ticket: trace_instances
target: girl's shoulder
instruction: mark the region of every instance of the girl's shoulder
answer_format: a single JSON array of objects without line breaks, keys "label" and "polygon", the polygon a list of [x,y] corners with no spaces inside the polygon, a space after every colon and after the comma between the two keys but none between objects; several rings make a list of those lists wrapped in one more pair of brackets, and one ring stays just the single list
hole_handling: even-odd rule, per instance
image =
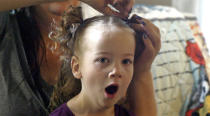
[{"label": "girl's shoulder", "polygon": [[115,116],[135,116],[133,113],[127,110],[123,107],[121,106],[116,104],[115,107]]},{"label": "girl's shoulder", "polygon": [[63,104],[52,112],[49,116],[74,116],[70,109],[68,108],[66,103]]}]

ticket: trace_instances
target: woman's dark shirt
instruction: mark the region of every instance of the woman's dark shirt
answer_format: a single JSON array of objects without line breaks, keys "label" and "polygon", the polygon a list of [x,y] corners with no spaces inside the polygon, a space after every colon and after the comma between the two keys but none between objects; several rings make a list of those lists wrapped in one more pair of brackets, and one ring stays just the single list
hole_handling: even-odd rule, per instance
[{"label": "woman's dark shirt", "polygon": [[[40,89],[37,89],[37,86],[33,77],[30,69],[29,62],[27,59],[22,39],[20,32],[21,31],[17,21],[16,15],[9,12],[0,12],[0,116],[47,116],[48,114],[46,103],[46,95],[48,100],[51,92],[51,87],[46,83],[42,79],[40,75],[35,78],[40,82],[39,87],[43,93],[40,93]],[[45,96],[45,98],[42,97]]]}]

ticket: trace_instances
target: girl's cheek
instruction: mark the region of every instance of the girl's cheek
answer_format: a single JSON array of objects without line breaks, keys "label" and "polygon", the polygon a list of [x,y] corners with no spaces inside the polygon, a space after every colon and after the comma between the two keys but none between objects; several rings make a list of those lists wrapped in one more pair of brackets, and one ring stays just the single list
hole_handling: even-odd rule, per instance
[{"label": "girl's cheek", "polygon": [[133,68],[135,67],[131,64],[132,65],[125,66],[125,71],[130,74],[131,73],[133,73]]},{"label": "girl's cheek", "polygon": [[95,63],[94,66],[95,64],[96,70],[98,69],[99,70],[104,69],[108,67],[108,64]]},{"label": "girl's cheek", "polygon": [[128,68],[127,66],[126,73],[128,77],[128,80],[132,80],[133,75],[134,71],[134,70],[133,66],[129,66]]},{"label": "girl's cheek", "polygon": [[100,70],[105,66],[103,66],[99,64],[95,64],[95,66],[94,64],[95,70]]}]

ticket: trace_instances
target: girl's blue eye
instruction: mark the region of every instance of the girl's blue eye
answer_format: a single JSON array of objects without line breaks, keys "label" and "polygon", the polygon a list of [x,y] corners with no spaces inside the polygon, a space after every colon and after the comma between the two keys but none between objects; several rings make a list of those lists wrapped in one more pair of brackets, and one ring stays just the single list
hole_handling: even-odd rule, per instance
[{"label": "girl's blue eye", "polygon": [[108,63],[110,61],[106,58],[100,58],[96,61],[98,62],[103,63]]},{"label": "girl's blue eye", "polygon": [[121,62],[124,64],[132,64],[133,63],[132,60],[128,59],[125,59]]}]

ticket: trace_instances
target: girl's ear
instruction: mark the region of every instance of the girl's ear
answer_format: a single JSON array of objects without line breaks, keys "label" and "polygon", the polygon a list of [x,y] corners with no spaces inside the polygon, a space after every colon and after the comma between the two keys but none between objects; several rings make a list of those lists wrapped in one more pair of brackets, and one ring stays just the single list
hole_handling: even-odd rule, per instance
[{"label": "girl's ear", "polygon": [[75,78],[80,79],[81,79],[82,75],[81,74],[79,62],[79,58],[75,56],[72,56],[71,60],[71,64],[72,72]]}]

